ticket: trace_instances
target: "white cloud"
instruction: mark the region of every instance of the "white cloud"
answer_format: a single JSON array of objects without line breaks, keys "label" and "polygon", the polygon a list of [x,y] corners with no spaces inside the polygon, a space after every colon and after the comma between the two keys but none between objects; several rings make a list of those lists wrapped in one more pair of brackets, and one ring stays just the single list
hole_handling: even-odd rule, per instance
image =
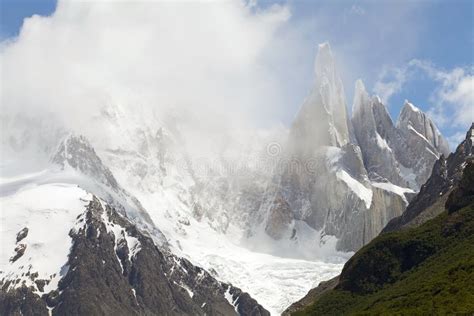
[{"label": "white cloud", "polygon": [[386,105],[389,99],[395,94],[401,91],[403,86],[407,80],[407,68],[393,68],[384,67],[382,71],[379,76],[378,81],[374,85],[374,91],[381,99]]},{"label": "white cloud", "polygon": [[411,60],[410,66],[415,67],[423,71],[433,80],[438,84],[431,97],[432,106],[430,110],[434,117],[440,125],[453,124],[458,124],[464,127],[471,124],[474,120],[474,78],[472,69],[457,67],[448,71],[440,69],[431,63],[425,61],[415,60]]},{"label": "white cloud", "polygon": [[381,72],[379,79],[374,86],[374,92],[379,94],[386,104],[391,96],[402,91],[403,87],[408,84],[410,80],[420,74],[424,74],[435,83],[435,87],[430,98],[430,106],[428,113],[436,122],[439,126],[445,126],[448,124],[456,124],[463,128],[471,124],[474,120],[474,82],[473,69],[457,67],[450,70],[444,70],[439,68],[427,61],[412,59],[406,66],[398,68],[388,68]]},{"label": "white cloud", "polygon": [[466,126],[474,122],[474,76],[465,74],[455,82],[444,82],[442,88],[437,92],[437,96],[441,105],[448,104],[447,112],[451,112],[453,114],[455,123],[459,123]]},{"label": "white cloud", "polygon": [[[261,127],[273,120],[289,123],[311,87],[314,53],[319,42],[330,41],[350,100],[355,79],[362,77],[370,84],[377,70],[388,61],[396,63],[407,58],[419,44],[419,29],[424,24],[423,3],[417,2],[403,4],[367,2],[363,6],[344,3],[319,2],[312,7],[288,0],[293,7],[309,11],[292,18],[288,5],[270,5],[253,0],[205,1],[118,1],[112,0],[88,1],[60,0],[56,11],[51,17],[35,16],[26,20],[20,35],[13,43],[2,43],[0,51],[2,80],[0,118],[7,113],[20,113],[31,117],[44,116],[49,125],[55,123],[86,133],[96,133],[97,127],[90,124],[90,118],[96,116],[105,105],[116,104],[134,111],[151,109],[161,113],[170,109],[188,113],[200,130],[220,131],[252,121]],[[400,88],[388,82],[379,88],[387,98]],[[401,73],[395,73],[395,78],[402,80]],[[3,123],[2,132],[8,129]]]},{"label": "white cloud", "polygon": [[452,149],[453,152],[461,142],[465,139],[466,133],[464,132],[457,132],[447,137],[451,150]]},{"label": "white cloud", "polygon": [[[196,118],[194,123],[206,128],[219,130],[222,125],[228,128],[268,111],[267,107],[278,106],[283,89],[279,89],[272,77],[272,68],[263,62],[266,56],[279,53],[268,50],[278,31],[290,17],[289,7],[274,5],[264,10],[242,1],[209,2],[123,1],[81,1],[59,0],[55,13],[49,17],[34,16],[25,20],[18,39],[1,45],[2,80],[0,116],[19,114],[33,118],[42,116],[52,125],[61,125],[86,134],[97,133],[97,127],[90,124],[91,118],[97,115],[103,107],[109,104],[118,104],[133,111],[138,109],[164,112],[170,110],[189,113]],[[8,132],[2,123],[2,135]]]}]

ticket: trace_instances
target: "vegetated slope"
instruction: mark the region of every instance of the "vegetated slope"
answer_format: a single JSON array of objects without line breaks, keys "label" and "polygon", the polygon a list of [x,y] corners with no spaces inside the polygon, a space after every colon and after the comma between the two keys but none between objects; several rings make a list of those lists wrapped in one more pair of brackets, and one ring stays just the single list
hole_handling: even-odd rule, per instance
[{"label": "vegetated slope", "polygon": [[349,260],[342,271],[338,285],[333,289],[320,296],[315,303],[304,310],[293,314],[298,315],[382,314],[383,313],[408,314],[474,313],[474,191],[474,164],[472,160],[467,162],[460,184],[449,197],[446,206],[448,210],[419,227],[381,235],[359,251]]}]

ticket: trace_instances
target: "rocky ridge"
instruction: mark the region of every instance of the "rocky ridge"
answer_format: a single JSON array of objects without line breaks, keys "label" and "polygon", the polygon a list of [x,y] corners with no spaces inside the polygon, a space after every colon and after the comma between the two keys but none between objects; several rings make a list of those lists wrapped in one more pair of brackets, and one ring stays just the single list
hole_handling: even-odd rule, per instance
[{"label": "rocky ridge", "polygon": [[302,315],[325,314],[356,313],[363,310],[376,314],[380,312],[407,313],[439,313],[443,311],[472,312],[474,308],[472,304],[472,287],[468,281],[470,270],[463,267],[472,265],[472,242],[474,202],[474,169],[473,146],[473,124],[467,134],[465,139],[446,160],[442,155],[433,168],[432,175],[409,205],[403,216],[393,219],[378,237],[356,253],[345,265],[340,276],[321,283],[304,297],[287,308],[283,315]]},{"label": "rocky ridge", "polygon": [[302,106],[293,123],[282,156],[281,163],[266,191],[259,213],[255,231],[263,230],[280,243],[293,244],[296,249],[303,232],[297,230],[298,223],[303,222],[321,235],[320,243],[324,244],[326,236],[336,236],[338,249],[344,251],[355,251],[376,236],[391,219],[402,214],[408,202],[428,176],[432,166],[439,156],[448,152],[447,143],[429,118],[407,101],[400,114],[397,125],[393,123],[387,110],[378,97],[369,97],[362,82],[356,81],[352,118],[348,118],[342,82],[338,75],[329,44],[320,45],[316,60],[314,87]]},{"label": "rocky ridge", "polygon": [[448,198],[449,194],[459,182],[467,162],[473,159],[474,153],[474,122],[467,133],[465,138],[458,146],[454,152],[450,154],[447,158],[443,155],[438,159],[433,167],[431,176],[421,188],[419,193],[408,206],[405,212],[400,216],[392,219],[383,230],[383,232],[388,232],[410,227],[416,227],[440,214],[444,209],[444,205]]},{"label": "rocky ridge", "polygon": [[65,272],[58,284],[58,288],[49,292],[44,291],[43,284],[49,281],[36,279],[36,274],[28,274],[37,285],[31,286],[11,280],[2,279],[0,299],[0,312],[5,315],[56,315],[115,314],[124,315],[269,315],[269,313],[247,294],[229,284],[219,282],[206,271],[193,265],[188,261],[159,248],[150,237],[146,236],[129,221],[106,203],[93,196],[86,208],[76,219],[76,225],[69,232],[72,243]]}]

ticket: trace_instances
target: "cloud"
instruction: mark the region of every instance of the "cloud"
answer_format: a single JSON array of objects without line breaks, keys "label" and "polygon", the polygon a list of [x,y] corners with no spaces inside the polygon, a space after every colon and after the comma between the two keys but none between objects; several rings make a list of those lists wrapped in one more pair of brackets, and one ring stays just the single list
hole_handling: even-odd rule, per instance
[{"label": "cloud", "polygon": [[[0,52],[2,80],[0,115],[3,142],[11,134],[35,134],[12,129],[12,121],[5,116],[27,116],[26,131],[34,120],[38,126],[64,127],[84,134],[94,139],[105,135],[96,124],[96,118],[113,104],[132,116],[141,115],[148,124],[153,124],[152,117],[178,116],[193,130],[201,132],[195,138],[204,138],[248,125],[266,127],[277,121],[289,124],[312,86],[314,53],[319,42],[330,41],[344,83],[347,100],[352,100],[354,81],[362,76],[370,87],[374,74],[388,61],[395,63],[410,57],[419,43],[420,26],[425,22],[422,13],[425,5],[418,2],[408,4],[364,2],[363,6],[331,1],[312,4],[289,0],[285,5],[270,4],[253,0],[205,1],[117,1],[111,0],[87,1],[59,0],[55,13],[49,17],[34,16],[25,20],[19,38],[1,43]],[[380,87],[387,99],[399,88],[388,83]]]},{"label": "cloud", "polygon": [[387,104],[389,99],[395,94],[400,92],[403,86],[407,80],[407,68],[393,68],[384,67],[379,76],[378,80],[374,85],[373,91],[380,97],[383,103]]},{"label": "cloud", "polygon": [[435,91],[432,97],[432,102],[434,105],[431,111],[437,111],[440,123],[445,125],[454,123],[466,126],[474,122],[474,76],[465,70],[460,68],[456,68],[450,72],[437,71],[434,78],[441,84]]},{"label": "cloud", "polygon": [[464,132],[457,132],[447,137],[447,139],[448,141],[451,149],[454,151],[461,142],[465,139],[466,133]]},{"label": "cloud", "polygon": [[465,67],[466,68],[456,67],[450,70],[444,70],[439,68],[429,61],[413,59],[404,66],[387,68],[383,70],[374,86],[374,92],[380,95],[386,104],[392,96],[402,91],[404,86],[417,77],[424,74],[434,83],[434,89],[430,98],[430,106],[428,113],[436,122],[439,126],[445,126],[448,124],[458,124],[464,127],[474,121],[474,83],[473,68]]},{"label": "cloud", "polygon": [[349,11],[352,14],[361,16],[365,14],[365,9],[363,7],[353,4]]},{"label": "cloud", "polygon": [[[59,126],[97,137],[99,128],[91,123],[107,105],[115,104],[130,112],[158,113],[163,115],[169,111],[193,118],[191,123],[201,126],[201,130],[220,131],[223,126],[229,129],[235,124],[240,124],[269,111],[268,107],[278,106],[283,89],[279,89],[272,77],[272,66],[264,62],[267,56],[279,54],[268,49],[275,38],[277,30],[286,24],[291,14],[287,6],[275,5],[264,8],[240,1],[213,2],[121,1],[79,1],[59,0],[56,11],[50,17],[34,16],[25,20],[18,38],[2,44],[0,57],[2,66],[1,113],[4,122],[16,115],[49,122],[51,126]],[[2,124],[2,135],[10,133],[6,124]]]}]

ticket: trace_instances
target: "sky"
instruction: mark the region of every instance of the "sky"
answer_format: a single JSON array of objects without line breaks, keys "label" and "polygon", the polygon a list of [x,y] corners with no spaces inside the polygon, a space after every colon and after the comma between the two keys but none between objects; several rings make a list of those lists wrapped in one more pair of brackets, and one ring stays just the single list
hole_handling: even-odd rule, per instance
[{"label": "sky", "polygon": [[[370,93],[379,94],[395,121],[406,98],[429,114],[453,146],[459,142],[474,119],[474,2],[467,0],[439,1],[310,1],[298,0],[276,1],[246,1],[242,3],[181,1],[177,5],[169,2],[138,1],[146,10],[137,5],[130,11],[132,1],[122,1],[111,10],[112,4],[102,2],[90,10],[87,0],[71,5],[65,0],[51,23],[38,17],[28,20],[28,27],[21,31],[24,19],[33,15],[50,16],[58,7],[55,0],[0,0],[2,49],[15,42],[17,51],[14,55],[29,59],[28,65],[19,58],[4,53],[3,81],[9,80],[9,65],[12,73],[24,73],[12,91],[28,91],[36,96],[33,101],[24,96],[8,102],[22,104],[38,102],[48,103],[52,111],[70,97],[85,103],[93,99],[112,101],[100,92],[90,93],[91,87],[102,87],[113,95],[122,94],[120,100],[127,100],[123,86],[144,90],[140,102],[151,100],[155,102],[183,104],[195,99],[195,107],[207,108],[205,116],[224,116],[234,113],[236,118],[251,113],[259,124],[264,125],[277,121],[289,125],[312,86],[314,75],[314,60],[318,43],[328,41],[335,55],[345,88],[347,105],[351,108],[355,81],[361,77]],[[64,87],[53,100],[47,88],[37,81],[58,86],[69,84],[77,88]],[[135,64],[137,74],[128,75],[131,70],[123,65],[124,59]],[[149,82],[164,87],[168,95],[158,94]],[[80,114],[76,104],[66,112]],[[191,96],[184,98],[176,83]],[[156,71],[166,72],[172,76],[157,76]],[[150,56],[141,56],[140,49],[150,52]],[[60,70],[53,68],[62,63],[68,65]],[[82,73],[71,66],[77,61]],[[44,74],[45,79],[38,79],[37,72]],[[161,17],[158,23],[151,13]],[[74,39],[61,40],[65,35]],[[71,67],[67,77],[63,73]],[[96,82],[89,82],[92,75]]]}]

